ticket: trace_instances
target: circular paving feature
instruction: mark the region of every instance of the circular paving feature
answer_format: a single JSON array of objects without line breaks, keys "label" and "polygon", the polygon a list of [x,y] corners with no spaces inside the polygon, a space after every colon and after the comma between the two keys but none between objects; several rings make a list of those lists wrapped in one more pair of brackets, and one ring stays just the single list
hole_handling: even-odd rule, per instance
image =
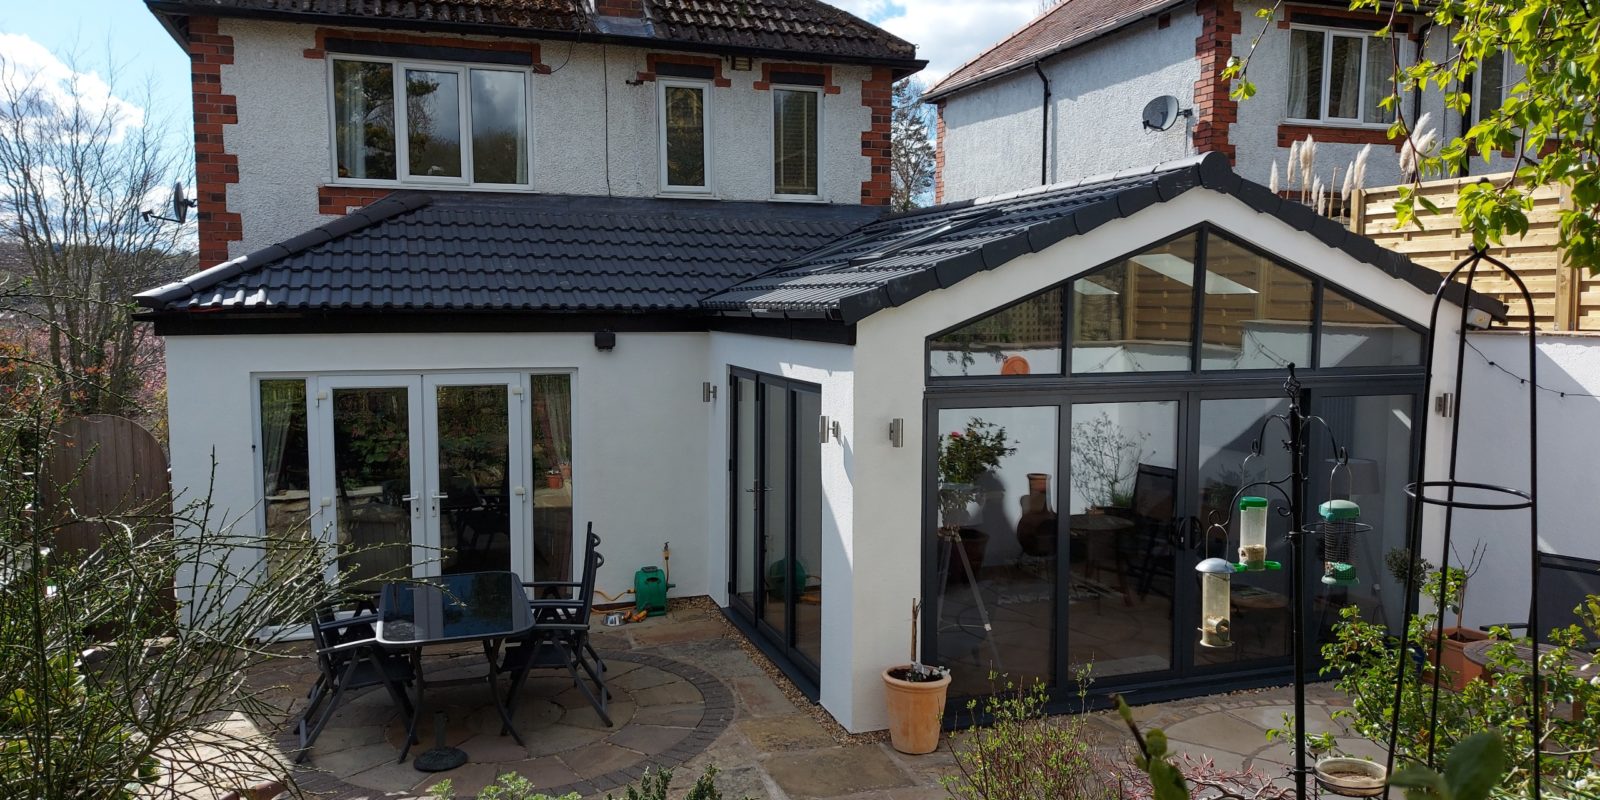
[{"label": "circular paving feature", "polygon": [[[726,728],[733,716],[733,699],[722,683],[700,668],[662,657],[632,652],[602,652],[611,699],[606,708],[614,724],[608,728],[564,671],[533,671],[519,692],[511,717],[525,745],[501,734],[501,722],[482,683],[428,690],[428,709],[418,725],[418,738],[405,763],[395,763],[406,726],[388,694],[381,688],[370,689],[342,705],[315,745],[299,780],[306,789],[363,790],[367,793],[424,792],[441,780],[450,778],[455,795],[470,797],[503,772],[514,772],[532,781],[539,791],[556,796],[572,791],[584,795],[612,790],[636,780],[646,770],[677,766],[705,749]],[[410,759],[435,745],[441,735],[445,745],[467,752],[467,765],[435,775],[416,771]],[[482,656],[462,655],[424,660],[429,680],[445,680],[483,673]],[[509,686],[509,677],[501,676],[500,692]]]}]

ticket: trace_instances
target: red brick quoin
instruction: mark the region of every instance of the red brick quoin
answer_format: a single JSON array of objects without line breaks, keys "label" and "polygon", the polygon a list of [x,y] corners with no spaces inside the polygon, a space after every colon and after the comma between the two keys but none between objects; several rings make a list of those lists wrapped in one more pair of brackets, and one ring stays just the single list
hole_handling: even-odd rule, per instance
[{"label": "red brick quoin", "polygon": [[1196,40],[1196,54],[1200,64],[1200,77],[1194,87],[1195,121],[1193,134],[1196,152],[1220,152],[1227,156],[1232,163],[1235,159],[1235,147],[1229,140],[1229,126],[1237,121],[1238,103],[1229,97],[1229,82],[1221,75],[1233,53],[1234,36],[1242,33],[1242,17],[1232,0],[1199,0],[1195,12],[1201,17],[1202,33]]},{"label": "red brick quoin", "polygon": [[941,101],[935,104],[936,112],[935,172],[934,176],[935,188],[935,204],[944,203],[944,179],[946,131],[944,113],[945,104]]},{"label": "red brick quoin", "polygon": [[239,214],[227,210],[227,185],[239,181],[237,156],[225,152],[223,126],[238,123],[236,96],[221,93],[221,67],[234,61],[233,38],[218,33],[218,18],[197,16],[189,19],[188,49],[191,60],[191,75],[194,122],[199,267],[204,269],[229,259],[228,242],[242,240],[242,220]]},{"label": "red brick quoin", "polygon": [[386,187],[324,185],[318,187],[318,209],[320,214],[341,216],[368,205],[392,193],[393,189]]},{"label": "red brick quoin", "polygon": [[871,126],[862,134],[861,154],[870,160],[871,176],[861,185],[861,204],[866,205],[889,205],[892,192],[891,165],[891,123],[893,103],[893,76],[890,68],[874,67],[869,77],[862,82],[862,104],[871,109]]}]

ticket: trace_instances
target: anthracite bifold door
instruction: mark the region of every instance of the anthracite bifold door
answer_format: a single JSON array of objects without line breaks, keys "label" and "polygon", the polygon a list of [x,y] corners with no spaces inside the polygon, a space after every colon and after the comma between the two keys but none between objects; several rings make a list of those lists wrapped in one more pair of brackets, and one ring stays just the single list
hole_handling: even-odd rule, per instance
[{"label": "anthracite bifold door", "polygon": [[[1262,423],[1289,405],[1279,388],[1264,382],[1198,389],[1090,390],[1032,397],[981,392],[929,400],[928,515],[923,659],[953,669],[952,709],[1009,681],[1053,685],[1071,708],[1076,680],[1085,673],[1097,689],[1166,696],[1196,693],[1183,687],[1264,684],[1280,681],[1291,661],[1290,626],[1292,595],[1286,570],[1234,574],[1232,583],[1233,645],[1222,649],[1200,645],[1196,563],[1211,556],[1237,561],[1236,494],[1270,498],[1268,559],[1289,565],[1288,521],[1279,494],[1249,485],[1289,474],[1289,456],[1281,445],[1283,427]],[[1417,398],[1409,384],[1374,382],[1363,388],[1338,385],[1308,389],[1302,396],[1308,410],[1323,417],[1351,459],[1337,474],[1327,434],[1310,443],[1305,520],[1314,518],[1316,505],[1335,496],[1357,500],[1374,530],[1356,555],[1361,580],[1354,586],[1327,586],[1315,546],[1307,548],[1307,584],[1301,595],[1312,656],[1345,606],[1354,605],[1364,619],[1398,624],[1402,596],[1384,567],[1386,552],[1404,544],[1407,504],[1402,488],[1411,471]],[[940,461],[959,458],[953,440],[1003,437],[1005,453],[968,483],[939,482]],[[1265,433],[1261,455],[1251,456],[1252,442]],[[943,472],[960,472],[952,461]]]},{"label": "anthracite bifold door", "polygon": [[820,442],[821,394],[818,386],[736,369],[729,382],[732,407],[729,447],[730,497],[730,609],[755,631],[762,645],[816,685],[821,658],[822,560],[821,556],[822,504],[820,477]]}]

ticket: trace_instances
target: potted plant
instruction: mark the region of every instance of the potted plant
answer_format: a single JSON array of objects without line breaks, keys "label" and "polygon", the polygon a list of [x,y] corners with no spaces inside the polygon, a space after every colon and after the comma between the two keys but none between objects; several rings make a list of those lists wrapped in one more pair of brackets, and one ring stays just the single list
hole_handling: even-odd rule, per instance
[{"label": "potted plant", "polygon": [[1132,492],[1139,465],[1147,455],[1142,447],[1149,435],[1127,436],[1108,414],[1103,412],[1094,419],[1075,422],[1072,427],[1072,484],[1079,498],[1093,511],[1131,517]]},{"label": "potted plant", "polygon": [[553,467],[545,473],[547,487],[551,489],[561,489],[564,485],[564,479],[563,475],[559,469]]},{"label": "potted plant", "polygon": [[919,755],[930,753],[937,749],[943,719],[947,690],[951,680],[948,669],[925,665],[920,662],[917,643],[920,602],[913,600],[911,619],[911,663],[885,669],[882,674],[884,680],[892,746],[901,753]]},{"label": "potted plant", "polygon": [[[1443,628],[1443,645],[1436,665],[1446,671],[1450,688],[1460,692],[1470,681],[1482,676],[1482,667],[1466,657],[1465,650],[1468,644],[1489,638],[1488,633],[1463,626],[1464,603],[1468,582],[1481,565],[1484,553],[1483,545],[1475,547],[1464,568],[1446,566],[1442,569],[1433,569],[1433,565],[1419,557],[1413,561],[1407,549],[1392,550],[1386,557],[1386,565],[1393,576],[1403,582],[1407,568],[1424,575],[1421,597],[1437,602],[1443,589],[1444,608],[1437,609],[1435,613],[1443,614],[1447,611],[1455,615],[1455,624]],[[1431,662],[1434,658],[1435,648],[1430,640],[1426,655]]]},{"label": "potted plant", "polygon": [[[942,538],[959,543],[975,575],[981,567],[988,542],[988,534],[971,525],[981,514],[981,504],[975,512],[971,509],[980,496],[977,481],[998,465],[1001,459],[1015,452],[1016,448],[1008,446],[1005,429],[978,418],[971,418],[962,431],[953,431],[940,437],[939,462],[939,531]],[[951,580],[964,580],[965,570],[951,567]]]}]

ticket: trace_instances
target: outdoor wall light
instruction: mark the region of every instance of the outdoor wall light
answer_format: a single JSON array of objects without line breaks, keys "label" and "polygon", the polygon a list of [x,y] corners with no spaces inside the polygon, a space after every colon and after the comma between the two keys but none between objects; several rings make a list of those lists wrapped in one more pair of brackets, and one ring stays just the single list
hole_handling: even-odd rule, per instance
[{"label": "outdoor wall light", "polygon": [[607,330],[595,331],[594,338],[594,344],[597,349],[604,352],[608,352],[614,349],[616,345],[616,335],[613,331]]},{"label": "outdoor wall light", "polygon": [[826,415],[819,416],[819,441],[825,444],[830,441],[830,432],[833,439],[837,440],[842,439],[841,426],[837,420],[830,421]]},{"label": "outdoor wall light", "polygon": [[702,401],[709,404],[715,400],[717,393],[717,388],[715,384],[709,381],[702,383]]},{"label": "outdoor wall light", "polygon": [[903,447],[904,441],[904,418],[893,418],[889,426],[889,437],[892,447],[899,448]]}]

